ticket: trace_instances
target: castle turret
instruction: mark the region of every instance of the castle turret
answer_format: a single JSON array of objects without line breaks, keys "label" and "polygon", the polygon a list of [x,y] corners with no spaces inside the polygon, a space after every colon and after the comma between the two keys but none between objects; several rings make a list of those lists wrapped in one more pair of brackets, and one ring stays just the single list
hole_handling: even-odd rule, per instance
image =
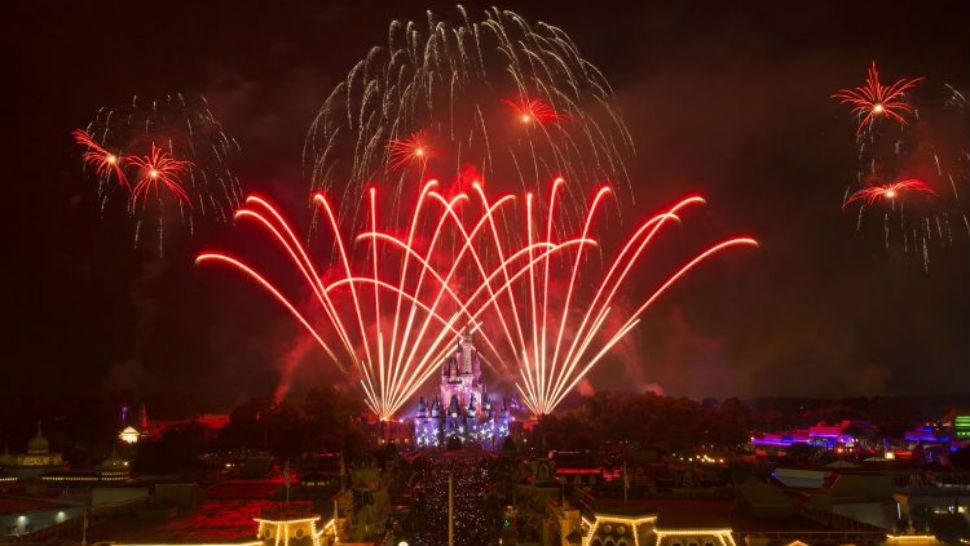
[{"label": "castle turret", "polygon": [[445,367],[443,371],[443,375],[447,377],[451,383],[458,377],[459,373],[459,364],[454,356],[449,358],[446,362]]}]

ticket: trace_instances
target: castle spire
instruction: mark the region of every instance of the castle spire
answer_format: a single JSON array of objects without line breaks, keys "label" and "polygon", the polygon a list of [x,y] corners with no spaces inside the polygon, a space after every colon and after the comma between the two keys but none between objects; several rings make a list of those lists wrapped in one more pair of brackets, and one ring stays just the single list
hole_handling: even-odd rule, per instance
[{"label": "castle spire", "polygon": [[139,418],[141,430],[143,432],[148,430],[149,424],[148,416],[147,411],[147,407],[143,401],[140,406],[140,412]]}]

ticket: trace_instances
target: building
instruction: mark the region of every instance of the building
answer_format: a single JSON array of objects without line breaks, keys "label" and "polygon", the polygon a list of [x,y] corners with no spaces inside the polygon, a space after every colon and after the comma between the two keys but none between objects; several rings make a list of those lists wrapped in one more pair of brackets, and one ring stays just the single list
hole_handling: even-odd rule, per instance
[{"label": "building", "polygon": [[[151,538],[146,541],[138,540],[133,543],[144,546],[199,546],[215,544],[222,546],[329,546],[338,543],[334,520],[323,521],[319,515],[300,508],[288,507],[284,508],[268,508],[251,518],[240,518],[239,524],[249,522],[247,536],[215,536],[211,538],[207,535],[196,536],[191,533],[177,533],[171,538],[163,534],[158,537],[162,540],[156,542]],[[125,541],[111,541],[122,546],[132,543]]]},{"label": "building", "polygon": [[913,484],[895,489],[894,499],[898,504],[898,512],[900,519],[922,530],[931,521],[942,516],[957,515],[965,519],[970,527],[970,486],[963,484]]},{"label": "building", "polygon": [[137,423],[130,412],[127,404],[122,406],[120,414],[120,425],[122,428],[118,435],[118,439],[125,444],[136,444],[140,439],[149,435],[149,424],[146,406],[142,403],[139,409]]},{"label": "building", "polygon": [[970,442],[970,410],[960,409],[955,409],[950,412],[946,419],[946,423],[952,432],[952,436],[956,441],[963,442]]},{"label": "building", "polygon": [[[814,546],[875,546],[884,543],[890,535],[884,529],[847,518],[795,505],[782,493],[768,486],[747,484],[736,498],[698,497],[662,497],[625,502],[579,495],[577,501],[581,509],[582,537],[578,544],[572,536],[573,526],[560,524],[559,541],[547,541],[549,545],[562,546],[696,546],[788,546],[800,544]],[[907,534],[900,542],[911,539]]]},{"label": "building", "polygon": [[109,457],[93,470],[70,470],[60,469],[56,471],[46,473],[40,476],[40,481],[53,485],[65,485],[82,484],[96,482],[127,482],[130,478],[130,469],[128,461],[118,456],[117,451],[113,450]]},{"label": "building", "polygon": [[51,453],[49,441],[43,436],[41,424],[38,420],[37,433],[28,443],[26,453],[20,454],[14,454],[6,453],[0,454],[0,466],[6,476],[14,476],[20,479],[29,478],[37,478],[41,475],[66,469],[66,465],[60,453]]},{"label": "building", "polygon": [[260,544],[267,544],[290,546],[324,546],[336,541],[333,527],[334,527],[333,519],[324,524],[322,528],[318,527],[321,519],[319,515],[294,511],[279,510],[270,512],[254,520],[258,523],[257,537]]},{"label": "building", "polygon": [[503,398],[501,406],[488,396],[482,377],[481,357],[471,340],[470,336],[464,336],[453,353],[442,362],[441,371],[440,393],[427,402],[424,397],[420,398],[414,423],[414,446],[418,448],[443,446],[455,442],[461,445],[476,444],[486,449],[498,449],[508,435],[511,418],[510,401]]},{"label": "building", "polygon": [[40,542],[56,538],[60,533],[79,528],[84,514],[84,507],[80,505],[41,499],[7,497],[0,500],[0,536],[5,540],[10,540]]},{"label": "building", "polygon": [[756,435],[751,438],[752,444],[757,447],[790,447],[796,444],[802,444],[827,449],[841,449],[854,447],[860,440],[855,436],[860,432],[866,432],[872,430],[871,424],[861,421],[844,420],[836,424],[831,425],[820,423],[804,429],[798,429],[781,432],[767,432]]}]

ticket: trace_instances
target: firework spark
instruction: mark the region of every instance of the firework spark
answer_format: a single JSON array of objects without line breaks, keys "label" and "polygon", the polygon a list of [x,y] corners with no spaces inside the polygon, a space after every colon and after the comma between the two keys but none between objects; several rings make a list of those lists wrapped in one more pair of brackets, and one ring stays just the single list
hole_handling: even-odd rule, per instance
[{"label": "firework spark", "polygon": [[397,169],[410,164],[418,164],[423,172],[428,161],[434,154],[434,149],[429,145],[427,137],[423,131],[420,131],[404,139],[398,140],[392,140],[388,142],[388,147],[390,154],[390,169]]},{"label": "firework spark", "polygon": [[920,179],[905,179],[899,181],[887,184],[868,187],[855,192],[848,197],[845,201],[843,207],[857,201],[863,201],[865,205],[872,205],[880,200],[893,201],[901,199],[905,193],[916,192],[936,196],[937,194],[926,182]]},{"label": "firework spark", "polygon": [[127,163],[138,169],[138,176],[137,181],[132,191],[132,203],[137,206],[139,200],[145,198],[154,190],[155,195],[159,196],[162,188],[179,200],[191,205],[188,195],[184,189],[181,179],[188,171],[192,164],[188,161],[175,159],[171,154],[152,143],[149,153],[143,156],[129,156],[124,159]]},{"label": "firework spark", "polygon": [[868,73],[866,84],[858,87],[839,90],[831,97],[852,106],[851,113],[859,118],[857,134],[861,133],[873,124],[877,118],[886,117],[893,119],[903,125],[909,124],[903,115],[910,113],[914,110],[905,99],[905,92],[915,87],[924,78],[920,77],[910,79],[902,78],[890,85],[882,85],[875,61],[873,61]]},{"label": "firework spark", "polygon": [[522,97],[517,102],[510,99],[503,99],[503,102],[512,108],[518,121],[523,124],[530,125],[536,123],[544,124],[550,121],[557,121],[562,120],[566,117],[559,114],[549,105],[538,99],[530,100],[526,97]]},{"label": "firework spark", "polygon": [[[598,246],[592,235],[593,216],[610,190],[600,190],[590,205],[582,233],[565,237],[553,217],[564,183],[560,178],[554,184],[544,236],[533,215],[538,205],[532,193],[525,194],[525,216],[509,212],[516,198],[508,194],[491,202],[480,183],[473,183],[481,207],[469,212],[471,197],[463,192],[446,199],[434,179],[424,184],[404,229],[379,229],[377,190],[369,189],[364,206],[369,212],[368,226],[349,240],[343,236],[334,210],[324,194],[315,194],[314,201],[333,239],[334,266],[327,271],[318,266],[282,214],[265,199],[251,195],[235,218],[255,222],[280,246],[300,281],[312,294],[314,314],[270,277],[246,262],[220,251],[199,254],[197,263],[220,263],[238,270],[269,292],[314,338],[335,365],[357,377],[368,405],[378,419],[390,419],[438,368],[440,362],[465,334],[478,337],[489,365],[498,372],[513,373],[525,402],[535,414],[548,413],[638,322],[651,303],[696,265],[727,248],[756,244],[750,237],[730,238],[698,254],[652,291],[634,311],[624,314],[617,310],[616,295],[655,234],[681,210],[703,202],[699,197],[688,198],[642,224],[599,280],[595,295],[586,294],[584,250]],[[557,306],[551,294],[565,273],[570,274],[564,302]],[[502,231],[509,221],[525,224]]]},{"label": "firework spark", "polygon": [[118,153],[110,152],[97,143],[89,133],[83,130],[76,130],[72,132],[76,143],[84,147],[85,151],[82,155],[83,161],[94,168],[97,175],[106,180],[113,175],[122,187],[129,188],[129,182],[123,170],[123,157]]}]

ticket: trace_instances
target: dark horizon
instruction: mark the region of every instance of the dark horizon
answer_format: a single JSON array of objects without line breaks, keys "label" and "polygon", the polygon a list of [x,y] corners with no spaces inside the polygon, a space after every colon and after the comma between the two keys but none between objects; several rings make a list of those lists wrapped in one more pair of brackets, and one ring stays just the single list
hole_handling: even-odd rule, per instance
[{"label": "dark horizon", "polygon": [[[640,218],[686,193],[702,192],[712,204],[701,214],[700,242],[720,234],[752,233],[762,246],[710,264],[672,291],[647,315],[628,345],[589,374],[590,385],[597,390],[659,391],[676,396],[727,398],[969,395],[970,240],[934,252],[929,268],[854,230],[854,215],[841,212],[841,200],[856,171],[854,128],[845,108],[829,97],[837,88],[860,85],[870,62],[876,59],[887,80],[925,75],[928,87],[948,83],[966,93],[970,86],[970,5],[964,2],[842,5],[836,2],[783,6],[771,3],[713,7],[613,4],[594,10],[543,2],[508,6],[529,19],[559,25],[611,82],[639,152],[632,164],[637,203],[627,218]],[[99,106],[176,91],[205,94],[216,116],[244,148],[237,172],[245,189],[271,195],[307,225],[302,211],[309,185],[301,171],[300,154],[307,127],[332,87],[373,44],[383,43],[391,18],[423,20],[425,7],[448,19],[455,13],[451,2],[392,7],[379,2],[294,3],[285,9],[230,2],[171,2],[162,7],[106,1],[98,5],[16,2],[3,37],[14,60],[8,71],[14,125],[5,132],[11,206],[5,218],[6,354],[3,395],[103,393],[129,389],[137,393],[173,392],[227,406],[274,391],[284,359],[298,362],[300,384],[342,380],[290,320],[262,294],[234,276],[193,267],[195,252],[234,239],[226,227],[203,229],[191,240],[175,241],[161,257],[148,245],[133,249],[130,220],[98,213],[93,180],[85,174],[69,132],[86,124]],[[468,3],[470,13],[485,6]]]}]

